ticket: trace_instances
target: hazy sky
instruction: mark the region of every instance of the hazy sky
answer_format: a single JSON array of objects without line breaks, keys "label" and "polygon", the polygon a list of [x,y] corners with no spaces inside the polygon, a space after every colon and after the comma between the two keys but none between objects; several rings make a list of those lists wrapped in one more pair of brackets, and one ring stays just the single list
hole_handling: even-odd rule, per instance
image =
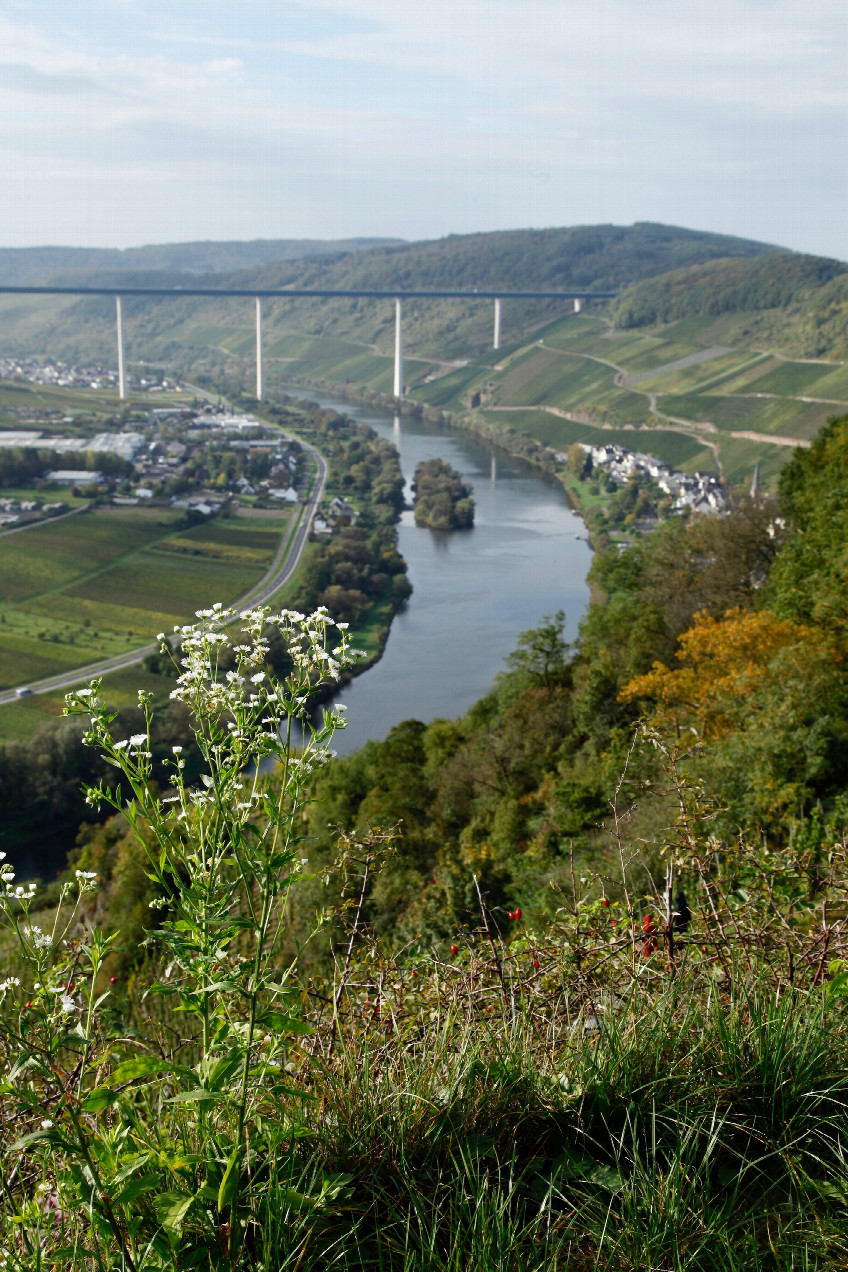
[{"label": "hazy sky", "polygon": [[824,0],[307,0],[4,0],[0,29],[0,174],[0,245],[67,244],[122,246],[178,240],[381,235],[415,238],[498,228],[655,220],[748,236],[848,259],[848,1]]}]

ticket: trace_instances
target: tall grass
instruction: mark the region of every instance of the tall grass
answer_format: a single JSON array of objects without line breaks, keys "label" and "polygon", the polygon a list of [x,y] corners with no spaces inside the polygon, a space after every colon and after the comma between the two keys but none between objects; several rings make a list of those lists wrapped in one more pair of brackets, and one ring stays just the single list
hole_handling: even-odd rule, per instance
[{"label": "tall grass", "polygon": [[721,1270],[831,1268],[848,1261],[845,1142],[848,1131],[848,1086],[844,1026],[823,1012],[820,993],[785,994],[741,980],[731,1001],[704,997],[702,984],[670,985],[658,994],[635,991],[591,1032],[582,1031],[552,1047],[541,1043],[530,1022],[502,1019],[481,1031],[461,1016],[447,1017],[437,1031],[389,1032],[380,1047],[354,1033],[315,1080],[322,1097],[306,1120],[314,1136],[292,1151],[307,1176],[346,1179],[346,1197],[317,1215],[292,1208],[290,1191],[271,1192],[264,1232],[262,1267],[412,1269],[672,1269]]}]

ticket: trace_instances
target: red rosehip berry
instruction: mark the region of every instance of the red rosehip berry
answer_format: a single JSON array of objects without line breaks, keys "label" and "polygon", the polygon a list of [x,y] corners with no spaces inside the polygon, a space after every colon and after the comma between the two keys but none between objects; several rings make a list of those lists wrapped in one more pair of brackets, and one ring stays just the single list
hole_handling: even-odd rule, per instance
[{"label": "red rosehip berry", "polygon": [[534,968],[538,970],[540,968],[540,964],[538,961],[534,961]]},{"label": "red rosehip berry", "polygon": [[66,987],[66,992],[71,993],[75,990],[75,983],[71,980]]},{"label": "red rosehip berry", "polygon": [[31,1008],[32,1004],[32,1002],[31,1001],[27,1001],[25,1005],[25,1009],[27,1009]]},{"label": "red rosehip berry", "polygon": [[605,896],[602,900],[602,904],[605,908],[609,906],[609,901]]},{"label": "red rosehip berry", "polygon": [[458,952],[458,948],[456,945],[452,945],[451,944],[450,951],[452,955],[456,955]]},{"label": "red rosehip berry", "polygon": [[508,914],[508,920],[513,921],[516,916],[513,912],[514,911],[509,911]]},{"label": "red rosehip berry", "polygon": [[521,909],[520,907],[516,909],[515,914],[515,919],[520,921],[521,917]]},{"label": "red rosehip berry", "polygon": [[412,978],[416,978],[418,974],[416,970],[415,972],[414,969],[411,973]]},{"label": "red rosehip berry", "polygon": [[113,975],[110,979],[109,983],[113,985],[117,983],[118,979],[118,977]]}]

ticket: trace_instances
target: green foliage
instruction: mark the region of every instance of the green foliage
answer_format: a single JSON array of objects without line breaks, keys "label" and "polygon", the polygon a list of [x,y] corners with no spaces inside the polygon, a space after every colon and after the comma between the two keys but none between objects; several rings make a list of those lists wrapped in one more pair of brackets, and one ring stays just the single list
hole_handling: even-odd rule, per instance
[{"label": "green foliage", "polygon": [[771,574],[770,597],[777,612],[804,621],[812,621],[834,632],[843,644],[848,626],[848,465],[848,415],[830,419],[809,450],[798,450],[780,477],[780,502],[790,531],[787,543]]},{"label": "green foliage", "polygon": [[837,261],[798,254],[783,253],[749,259],[707,261],[638,283],[626,290],[616,303],[615,320],[619,327],[629,328],[681,322],[693,318],[719,318],[727,314],[735,317],[738,336],[744,333],[749,341],[766,341],[802,356],[844,357],[848,349],[845,338],[845,318],[848,295],[845,264]]},{"label": "green foliage", "polygon": [[436,530],[450,530],[468,528],[473,524],[474,502],[471,496],[472,487],[462,483],[460,474],[446,461],[435,458],[419,462],[416,467],[413,484],[415,519],[416,525],[428,527]]},{"label": "green foliage", "polygon": [[[285,1072],[301,1039],[315,1032],[304,1016],[292,965],[280,961],[279,943],[292,891],[302,878],[301,819],[312,769],[328,761],[328,745],[342,718],[326,710],[318,727],[310,723],[309,700],[353,658],[343,626],[334,648],[328,615],[244,611],[241,643],[235,646],[227,632],[239,617],[218,604],[181,632],[183,657],[174,696],[187,707],[203,770],[192,783],[179,744],[166,764],[172,793],[163,797],[153,777],[151,697],[139,694],[144,727],[127,739],[113,736],[115,718],[98,697],[99,682],[67,696],[68,713],[90,719],[84,738],[123,779],[115,788],[103,780],[87,789],[88,803],[120,809],[139,847],[154,894],[147,911],[156,923],[143,938],[159,955],[145,993],[167,1010],[147,1016],[129,1040],[112,1000],[107,964],[116,937],[80,920],[83,900],[96,889],[96,872],[77,870],[75,882],[63,885],[49,933],[31,921],[35,885],[13,887],[12,867],[0,866],[0,922],[26,985],[27,1001],[0,1015],[0,1046],[8,1063],[1,1092],[5,1123],[15,1123],[17,1139],[2,1145],[3,1155],[26,1160],[26,1177],[48,1182],[63,1217],[63,1233],[47,1233],[51,1260],[60,1249],[73,1266],[148,1269],[242,1266],[273,1177],[279,1188],[279,1149],[297,1129],[277,1120],[280,1105],[291,1092]],[[24,1209],[2,1216],[20,1224],[12,1247],[4,1240],[5,1253],[22,1269],[42,1243],[38,1217],[33,1232],[23,1196]],[[267,668],[269,626],[287,645],[292,671],[281,681]],[[277,764],[272,781],[262,782],[259,770],[270,759]],[[17,975],[0,983],[0,999],[22,983]],[[291,741],[294,724],[303,740],[297,753]],[[179,1020],[178,1042],[167,1030],[171,1019]],[[224,671],[223,650],[232,652],[232,670]],[[16,1202],[6,1183],[3,1202]]]}]

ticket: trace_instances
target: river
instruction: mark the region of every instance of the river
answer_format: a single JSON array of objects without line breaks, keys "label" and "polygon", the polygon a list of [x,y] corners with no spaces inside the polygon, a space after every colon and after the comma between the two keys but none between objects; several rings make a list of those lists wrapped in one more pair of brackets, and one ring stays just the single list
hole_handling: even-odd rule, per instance
[{"label": "river", "polygon": [[472,529],[447,533],[416,527],[411,509],[403,513],[398,529],[400,551],[407,563],[414,594],[395,618],[380,662],[349,683],[334,699],[347,708],[348,727],[335,735],[334,750],[344,755],[370,739],[383,739],[394,725],[411,717],[424,721],[461,715],[488,691],[520,634],[561,609],[566,613],[566,637],[573,640],[590,596],[586,578],[591,558],[582,521],[571,509],[558,483],[466,434],[413,419],[388,416],[376,410],[298,391],[299,395],[367,423],[397,448],[410,502],[415,465],[436,456],[450,462],[474,488],[475,522]]}]

